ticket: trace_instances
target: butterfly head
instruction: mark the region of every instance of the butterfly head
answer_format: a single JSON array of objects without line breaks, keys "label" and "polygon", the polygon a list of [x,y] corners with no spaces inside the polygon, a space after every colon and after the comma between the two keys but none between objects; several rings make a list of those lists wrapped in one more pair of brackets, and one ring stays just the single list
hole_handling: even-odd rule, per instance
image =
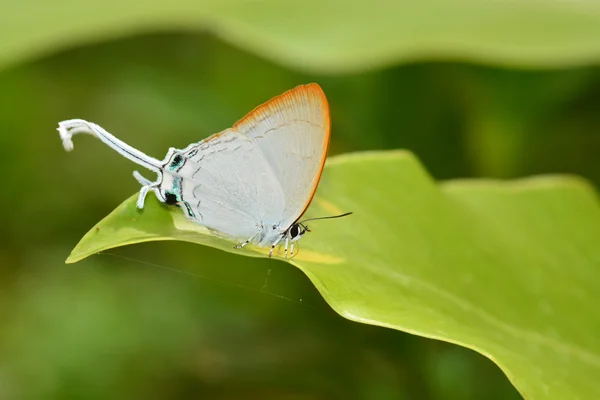
[{"label": "butterfly head", "polygon": [[301,223],[302,222],[297,222],[292,225],[288,230],[286,236],[293,242],[294,242],[300,239],[306,232],[310,232],[310,231],[307,226]]},{"label": "butterfly head", "polygon": [[306,232],[311,232],[308,226],[305,222],[314,220],[329,219],[343,217],[352,214],[352,212],[350,212],[339,215],[311,218],[296,222],[287,230],[286,235],[292,242],[299,240]]}]

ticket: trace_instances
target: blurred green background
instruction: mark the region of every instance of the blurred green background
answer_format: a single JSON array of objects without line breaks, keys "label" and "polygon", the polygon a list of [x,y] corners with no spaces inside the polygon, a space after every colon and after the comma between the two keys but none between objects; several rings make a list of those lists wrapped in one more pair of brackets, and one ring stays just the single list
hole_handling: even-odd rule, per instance
[{"label": "blurred green background", "polygon": [[170,146],[181,148],[229,126],[257,105],[297,85],[314,81],[322,86],[330,102],[333,128],[330,155],[361,150],[402,148],[414,151],[435,178],[488,177],[511,178],[543,173],[577,173],[600,185],[600,70],[596,67],[521,70],[454,62],[415,62],[357,73],[316,74],[279,65],[232,46],[207,33],[165,33],[134,36],[66,50],[0,70],[0,168],[4,171],[1,201],[0,288],[0,399],[69,398],[152,399],[194,398],[229,399],[520,399],[516,391],[493,363],[470,350],[385,329],[348,322],[332,312],[301,272],[279,261],[247,258],[192,244],[163,242],[141,244],[113,250],[68,266],[63,262],[82,234],[140,187],[130,175],[135,166],[89,136],[75,139],[75,152],[65,154],[55,128],[60,120],[79,117],[96,122],[126,142],[160,159]]}]

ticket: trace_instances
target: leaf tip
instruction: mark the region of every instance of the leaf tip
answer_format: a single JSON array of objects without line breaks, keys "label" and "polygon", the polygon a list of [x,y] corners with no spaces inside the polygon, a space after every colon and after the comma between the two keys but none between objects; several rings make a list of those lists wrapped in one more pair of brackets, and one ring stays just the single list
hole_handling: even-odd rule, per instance
[{"label": "leaf tip", "polygon": [[67,258],[66,257],[65,264],[73,264],[87,257],[88,255],[83,254],[75,252],[76,248],[75,248]]}]

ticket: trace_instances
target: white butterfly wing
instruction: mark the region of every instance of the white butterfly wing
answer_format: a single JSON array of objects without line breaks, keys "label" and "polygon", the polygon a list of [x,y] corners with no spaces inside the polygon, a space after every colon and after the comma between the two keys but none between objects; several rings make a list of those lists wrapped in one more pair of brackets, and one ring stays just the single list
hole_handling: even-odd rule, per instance
[{"label": "white butterfly wing", "polygon": [[272,223],[281,222],[281,228],[287,228],[306,211],[315,193],[324,166],[329,144],[330,130],[329,107],[325,96],[319,85],[313,83],[294,88],[278,96],[258,107],[233,126],[234,130],[246,136],[256,143],[271,168],[282,191],[285,201],[282,214]]},{"label": "white butterfly wing", "polygon": [[151,188],[162,201],[184,207],[189,218],[234,238],[245,240],[260,234],[259,242],[272,244],[281,239],[283,233],[305,212],[313,197],[323,169],[329,143],[330,125],[328,104],[323,91],[316,83],[297,87],[274,98],[253,110],[231,128],[181,150],[171,148],[163,162],[148,156],[117,139],[98,125],[82,120],[70,120],[59,123],[59,132],[66,150],[72,150],[72,136],[79,133],[92,134],[127,158],[159,174],[158,182],[152,182],[138,174],[134,175],[143,186],[137,205],[142,208],[146,194]]},{"label": "white butterfly wing", "polygon": [[192,219],[210,228],[242,241],[251,237],[259,232],[261,221],[271,220],[283,212],[284,204],[283,193],[271,168],[258,147],[246,137],[232,130],[226,130],[183,150],[183,154],[186,162],[178,173],[183,176],[182,185],[183,198],[190,206],[194,215]]}]

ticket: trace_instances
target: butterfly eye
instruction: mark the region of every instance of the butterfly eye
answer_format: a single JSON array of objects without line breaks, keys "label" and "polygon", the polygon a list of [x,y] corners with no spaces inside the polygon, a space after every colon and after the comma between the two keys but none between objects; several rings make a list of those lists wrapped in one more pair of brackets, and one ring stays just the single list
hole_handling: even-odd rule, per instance
[{"label": "butterfly eye", "polygon": [[175,194],[169,192],[165,192],[164,194],[165,202],[166,204],[171,205],[176,205],[178,202],[177,198]]},{"label": "butterfly eye", "polygon": [[303,234],[304,232],[297,223],[290,228],[289,233],[292,240],[295,239]]}]

